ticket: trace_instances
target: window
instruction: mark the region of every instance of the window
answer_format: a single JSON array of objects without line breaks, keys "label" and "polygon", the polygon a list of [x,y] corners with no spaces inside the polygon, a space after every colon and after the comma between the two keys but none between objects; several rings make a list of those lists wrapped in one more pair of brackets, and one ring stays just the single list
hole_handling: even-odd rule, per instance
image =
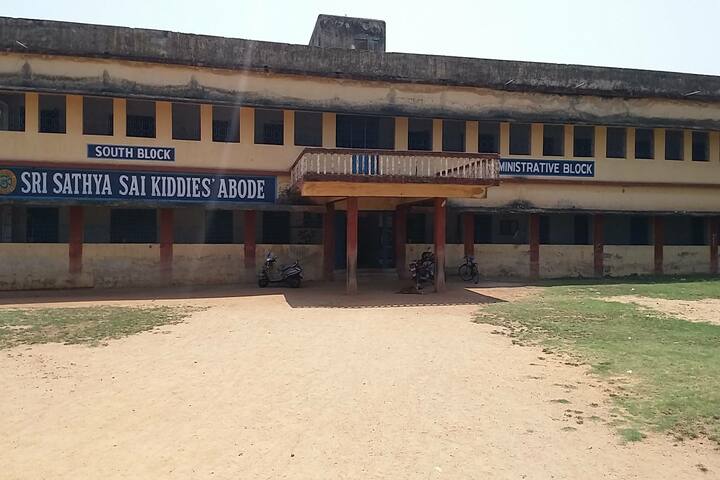
[{"label": "window", "polygon": [[574,222],[573,243],[576,245],[585,245],[590,244],[590,215],[574,215]]},{"label": "window", "polygon": [[465,121],[457,120],[443,120],[442,124],[443,128],[443,151],[450,152],[465,152]]},{"label": "window", "polygon": [[426,239],[425,235],[426,231],[426,214],[422,213],[410,213],[407,217],[407,243],[416,244],[421,243],[425,243]]},{"label": "window", "polygon": [[63,95],[49,95],[41,94],[39,97],[39,133],[66,133],[66,97]]},{"label": "window", "polygon": [[290,244],[290,212],[284,211],[266,211],[262,213],[262,235],[263,243],[268,244]]},{"label": "window", "polygon": [[428,151],[432,150],[433,130],[433,119],[410,118],[408,122],[408,149],[413,150]]},{"label": "window", "polygon": [[229,244],[233,243],[233,212],[230,210],[207,210],[205,217],[205,243],[212,244]]},{"label": "window", "polygon": [[239,118],[239,110],[237,107],[213,106],[212,115],[212,128],[213,142],[227,142],[236,143],[240,141]]},{"label": "window", "polygon": [[113,135],[113,100],[109,98],[83,97],[83,134],[88,135]]},{"label": "window", "polygon": [[590,126],[574,126],[573,145],[573,157],[594,157],[594,127]]},{"label": "window", "polygon": [[479,153],[499,153],[500,135],[500,124],[497,122],[479,122],[478,141]]},{"label": "window", "polygon": [[157,217],[156,210],[152,209],[112,209],[110,217],[110,239],[111,243],[156,243],[157,239]]},{"label": "window", "polygon": [[476,214],[474,220],[474,225],[475,229],[474,234],[474,242],[480,244],[489,244],[493,243],[493,228],[492,216],[488,214]]},{"label": "window", "polygon": [[692,134],[692,161],[709,161],[709,136],[707,132],[694,131]]},{"label": "window", "polygon": [[512,219],[500,219],[499,224],[499,231],[501,236],[514,236],[518,233],[519,229],[519,224],[518,220]]},{"label": "window", "polygon": [[665,135],[665,160],[683,160],[684,146],[684,132],[680,130],[666,130]]},{"label": "window", "polygon": [[539,215],[539,244],[550,244],[550,217],[546,215]]},{"label": "window", "polygon": [[621,127],[607,127],[606,146],[606,156],[609,158],[626,158],[626,148],[627,144],[626,129]]},{"label": "window", "polygon": [[284,114],[282,110],[268,110],[256,109],[254,123],[255,129],[254,138],[256,144],[282,145],[284,140],[284,121],[283,116]]},{"label": "window", "polygon": [[337,147],[342,148],[389,149],[394,149],[395,123],[395,119],[391,117],[344,115],[337,115],[336,120],[336,129]]},{"label": "window", "polygon": [[564,151],[564,125],[543,125],[543,156],[562,156]]},{"label": "window", "polygon": [[529,155],[531,150],[531,124],[520,124],[510,123],[510,155]]},{"label": "window", "polygon": [[651,129],[635,129],[635,158],[640,159],[654,159],[654,131]]},{"label": "window", "polygon": [[29,243],[57,243],[59,240],[59,209],[50,207],[27,207],[26,240]]},{"label": "window", "polygon": [[0,131],[25,131],[25,93],[0,93]]},{"label": "window", "polygon": [[196,104],[172,103],[172,138],[178,140],[189,140],[198,141],[201,139],[200,114],[200,106]]},{"label": "window", "polygon": [[707,237],[705,229],[706,225],[705,218],[701,217],[692,217],[691,220],[690,230],[691,242],[692,245],[707,245]]},{"label": "window", "polygon": [[156,109],[155,102],[151,101],[135,100],[127,100],[126,105],[126,135],[129,137],[134,137],[155,138],[156,134]]},{"label": "window", "polygon": [[645,245],[649,244],[649,218],[647,217],[635,216],[630,218],[630,245]]},{"label": "window", "polygon": [[312,112],[305,112],[295,111],[294,116],[295,129],[294,134],[294,143],[299,146],[322,147],[322,132],[323,126],[322,117],[322,113]]}]

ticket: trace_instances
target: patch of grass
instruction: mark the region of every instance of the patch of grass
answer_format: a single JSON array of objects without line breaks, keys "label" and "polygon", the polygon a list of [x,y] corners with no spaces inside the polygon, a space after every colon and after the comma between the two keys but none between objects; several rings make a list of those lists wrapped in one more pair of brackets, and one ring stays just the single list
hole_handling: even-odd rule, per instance
[{"label": "patch of grass", "polygon": [[646,435],[634,428],[624,428],[618,430],[618,432],[624,440],[626,442],[636,442],[640,441],[645,438]]},{"label": "patch of grass", "polygon": [[19,345],[57,342],[67,344],[83,344],[96,345],[105,340],[118,338],[153,329],[158,326],[177,323],[198,309],[185,307],[169,307],[165,306],[145,308],[125,307],[109,307],[100,307],[21,309],[0,309],[0,348],[8,348]]},{"label": "patch of grass", "polygon": [[555,280],[540,283],[558,291],[573,294],[577,294],[602,297],[624,295],[633,295],[674,300],[696,300],[710,298],[720,298],[720,281],[715,276],[696,276],[658,277],[653,276],[595,279],[582,279],[562,282]]},{"label": "patch of grass", "polygon": [[[622,408],[622,416],[634,426],[677,433],[685,438],[705,436],[720,443],[720,326],[704,323],[693,323],[632,305],[601,300],[612,292],[625,293],[619,285],[597,286],[574,286],[545,288],[541,296],[514,302],[492,304],[485,307],[475,321],[508,327],[513,337],[523,342],[536,342],[562,353],[568,353],[593,366],[593,372],[606,378],[612,391],[611,395],[618,406]],[[643,284],[638,294],[679,298],[704,298],[709,295],[720,297],[720,280],[696,282],[661,284]]]}]

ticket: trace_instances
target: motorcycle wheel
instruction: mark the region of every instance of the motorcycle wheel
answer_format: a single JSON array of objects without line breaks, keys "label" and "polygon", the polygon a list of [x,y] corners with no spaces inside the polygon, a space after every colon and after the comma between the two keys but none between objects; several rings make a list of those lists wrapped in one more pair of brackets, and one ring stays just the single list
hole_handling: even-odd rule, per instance
[{"label": "motorcycle wheel", "polygon": [[473,279],[474,275],[473,269],[467,264],[464,264],[459,267],[458,272],[459,270],[459,275],[463,281],[469,281]]},{"label": "motorcycle wheel", "polygon": [[258,281],[258,285],[260,288],[264,288],[268,286],[269,284],[269,280],[266,278],[259,278]]},{"label": "motorcycle wheel", "polygon": [[287,279],[287,284],[292,288],[299,288],[301,283],[301,279],[297,277],[291,277]]}]

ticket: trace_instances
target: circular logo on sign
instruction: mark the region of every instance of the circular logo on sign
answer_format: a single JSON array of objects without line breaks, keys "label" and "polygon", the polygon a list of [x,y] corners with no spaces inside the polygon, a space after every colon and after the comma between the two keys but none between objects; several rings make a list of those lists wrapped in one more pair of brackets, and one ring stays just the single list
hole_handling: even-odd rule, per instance
[{"label": "circular logo on sign", "polygon": [[8,194],[14,191],[16,187],[17,181],[15,174],[11,170],[5,169],[0,169],[0,194]]}]

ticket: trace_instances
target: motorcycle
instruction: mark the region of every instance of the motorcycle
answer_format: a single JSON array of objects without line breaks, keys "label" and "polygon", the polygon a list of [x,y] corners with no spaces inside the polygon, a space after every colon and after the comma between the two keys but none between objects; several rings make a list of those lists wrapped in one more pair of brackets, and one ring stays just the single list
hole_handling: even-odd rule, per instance
[{"label": "motorcycle", "polygon": [[264,264],[258,275],[258,286],[262,288],[266,287],[271,284],[284,283],[292,288],[296,288],[300,287],[302,277],[302,268],[297,260],[293,264],[277,267],[275,266],[277,259],[270,251],[266,256]]},{"label": "motorcycle", "polygon": [[435,259],[434,254],[430,251],[426,251],[422,253],[421,258],[410,263],[409,265],[411,277],[415,283],[415,287],[418,292],[422,291],[423,286],[427,284],[434,284],[435,264]]},{"label": "motorcycle", "polygon": [[464,258],[464,263],[459,266],[458,271],[459,275],[463,281],[467,281],[474,280],[474,284],[478,284],[479,280],[479,271],[477,263],[475,261],[473,256],[467,256],[467,254]]}]

